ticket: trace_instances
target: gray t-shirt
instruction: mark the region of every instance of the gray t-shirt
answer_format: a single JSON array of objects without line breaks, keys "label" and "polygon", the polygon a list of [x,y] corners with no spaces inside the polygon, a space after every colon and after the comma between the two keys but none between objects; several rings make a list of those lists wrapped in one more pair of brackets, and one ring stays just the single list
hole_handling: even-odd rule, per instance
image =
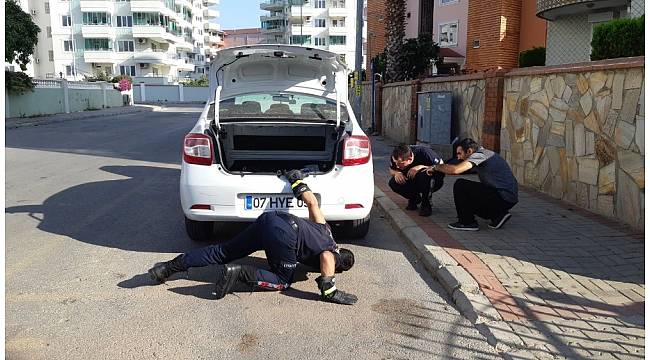
[{"label": "gray t-shirt", "polygon": [[502,199],[512,204],[518,203],[518,183],[506,161],[497,154],[490,150],[480,147],[477,152],[470,155],[467,160],[476,167],[480,181],[484,184],[497,189],[497,192]]}]

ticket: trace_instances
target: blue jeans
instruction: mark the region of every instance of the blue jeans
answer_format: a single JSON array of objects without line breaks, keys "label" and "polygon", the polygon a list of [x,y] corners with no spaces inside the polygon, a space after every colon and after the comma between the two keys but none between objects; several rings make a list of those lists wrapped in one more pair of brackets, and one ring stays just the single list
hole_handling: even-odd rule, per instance
[{"label": "blue jeans", "polygon": [[192,250],[184,254],[182,258],[184,263],[188,267],[200,267],[215,264],[226,264],[245,257],[259,250],[264,250],[271,271],[257,268],[256,275],[257,285],[270,289],[282,290],[289,287],[293,280],[293,275],[297,265],[296,251],[297,247],[297,232],[283,219],[275,212],[268,212],[263,214],[242,232],[227,242]]}]

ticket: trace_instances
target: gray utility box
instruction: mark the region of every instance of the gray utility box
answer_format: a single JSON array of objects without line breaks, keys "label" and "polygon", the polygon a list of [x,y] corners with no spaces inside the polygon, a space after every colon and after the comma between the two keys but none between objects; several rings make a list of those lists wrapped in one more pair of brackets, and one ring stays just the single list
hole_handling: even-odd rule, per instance
[{"label": "gray utility box", "polygon": [[417,138],[418,142],[425,143],[432,145],[449,145],[452,140],[452,126],[451,122],[452,116],[452,93],[449,91],[437,91],[433,92],[418,92],[418,117]]}]

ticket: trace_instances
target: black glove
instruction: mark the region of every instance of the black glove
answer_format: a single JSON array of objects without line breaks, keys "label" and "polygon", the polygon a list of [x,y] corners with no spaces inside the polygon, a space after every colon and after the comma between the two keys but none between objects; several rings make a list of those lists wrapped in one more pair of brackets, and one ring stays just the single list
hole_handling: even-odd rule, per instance
[{"label": "black glove", "polygon": [[300,199],[303,193],[307,191],[311,191],[307,185],[301,181],[306,177],[300,170],[291,170],[284,173],[285,179],[286,177],[291,185],[291,188],[295,197]]},{"label": "black glove", "polygon": [[347,305],[352,305],[356,303],[358,299],[357,296],[345,292],[337,289],[335,283],[335,279],[333,276],[329,277],[320,276],[315,279],[321,292],[321,298],[323,301]]}]

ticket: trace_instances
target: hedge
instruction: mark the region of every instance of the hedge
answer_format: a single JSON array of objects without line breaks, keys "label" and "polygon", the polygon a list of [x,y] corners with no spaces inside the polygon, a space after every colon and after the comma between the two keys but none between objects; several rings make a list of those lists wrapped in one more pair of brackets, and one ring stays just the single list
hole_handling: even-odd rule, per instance
[{"label": "hedge", "polygon": [[546,49],[545,47],[535,47],[528,50],[522,51],[519,55],[519,67],[543,66],[545,65]]},{"label": "hedge", "polygon": [[591,44],[592,49],[591,56],[591,60],[597,60],[624,57],[640,56],[644,54],[644,16],[632,19],[626,18],[614,19],[595,27]]}]

